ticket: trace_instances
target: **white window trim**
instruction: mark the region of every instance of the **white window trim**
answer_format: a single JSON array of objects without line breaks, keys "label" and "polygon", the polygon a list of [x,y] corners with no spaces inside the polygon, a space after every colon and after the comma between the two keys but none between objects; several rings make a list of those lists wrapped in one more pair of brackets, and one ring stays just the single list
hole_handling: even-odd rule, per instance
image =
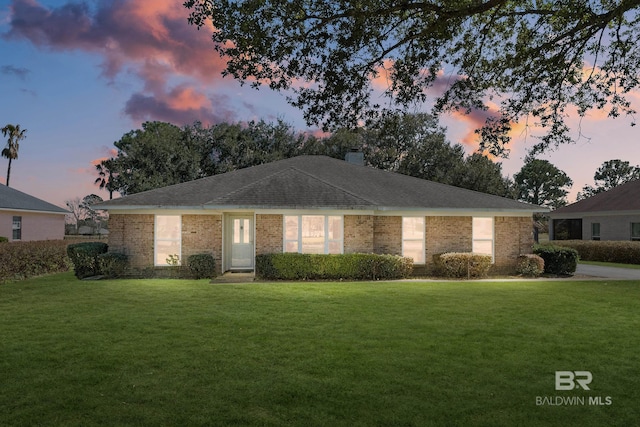
[{"label": "white window trim", "polygon": [[[422,242],[422,252],[424,259],[422,262],[417,262],[416,263],[414,259],[414,264],[419,265],[426,265],[426,218],[422,216],[402,216],[402,228],[401,232],[402,246],[402,256],[405,257],[405,242]],[[404,239],[404,218],[422,218],[423,221],[422,238],[418,238]]]},{"label": "white window trim", "polygon": [[[283,253],[296,253],[294,252],[286,252],[286,246],[287,242],[297,242],[298,249],[297,253],[302,253],[302,217],[309,216],[320,216],[324,217],[324,230],[325,234],[324,245],[324,254],[329,254],[329,247],[331,242],[340,242],[340,254],[344,254],[344,215],[318,214],[298,214],[296,215],[283,215]],[[342,239],[329,239],[329,217],[340,217],[342,226]],[[298,230],[297,240],[287,239],[286,236],[286,217],[297,217],[298,223]]]},{"label": "white window trim", "polygon": [[[491,242],[491,252],[492,264],[495,263],[495,217],[486,217],[476,216],[472,218],[472,251],[473,249],[473,242]],[[492,227],[491,238],[475,238],[475,231],[473,225],[473,218],[487,218],[492,220]]]},{"label": "white window trim", "polygon": [[[179,261],[178,265],[182,265],[183,261],[182,256],[182,215],[171,215],[161,214],[163,215],[156,214],[154,217],[154,266],[161,267],[166,267],[171,266],[165,262],[163,263],[157,263],[157,241],[168,241],[175,242],[177,241],[179,245],[179,249],[178,253]],[[157,219],[160,215],[160,217],[166,216],[179,218],[179,235],[178,239],[158,239],[158,223]]]}]

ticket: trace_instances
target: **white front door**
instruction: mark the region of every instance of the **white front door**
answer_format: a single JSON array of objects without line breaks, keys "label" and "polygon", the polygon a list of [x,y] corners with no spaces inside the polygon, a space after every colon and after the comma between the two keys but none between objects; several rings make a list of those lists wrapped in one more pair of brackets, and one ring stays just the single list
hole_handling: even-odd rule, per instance
[{"label": "white front door", "polygon": [[254,269],[254,237],[253,216],[239,215],[234,215],[230,217],[230,238],[231,242],[230,249],[230,269],[234,270],[249,269]]}]

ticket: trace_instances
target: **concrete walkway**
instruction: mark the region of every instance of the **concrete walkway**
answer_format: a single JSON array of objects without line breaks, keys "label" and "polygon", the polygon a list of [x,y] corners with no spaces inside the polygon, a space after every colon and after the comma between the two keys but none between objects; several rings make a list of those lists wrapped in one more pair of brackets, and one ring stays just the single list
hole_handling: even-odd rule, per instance
[{"label": "concrete walkway", "polygon": [[583,264],[578,264],[575,274],[577,276],[587,276],[612,279],[635,280],[640,280],[640,269],[610,267],[598,266]]}]

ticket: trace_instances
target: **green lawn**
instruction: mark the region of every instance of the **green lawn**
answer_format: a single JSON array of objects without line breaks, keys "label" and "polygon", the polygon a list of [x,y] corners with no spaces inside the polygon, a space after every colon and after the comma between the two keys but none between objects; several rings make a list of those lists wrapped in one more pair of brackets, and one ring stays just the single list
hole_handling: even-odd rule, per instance
[{"label": "green lawn", "polygon": [[[168,280],[76,281],[70,273],[0,285],[0,425],[113,426],[284,425],[317,426],[424,426],[635,425],[640,418],[639,355],[640,351],[640,282],[593,281],[324,283],[212,285],[205,281]],[[555,391],[555,370],[592,372],[591,390]],[[585,405],[536,405],[541,398],[584,400]],[[609,396],[611,405],[589,405],[589,400],[605,402]]]}]

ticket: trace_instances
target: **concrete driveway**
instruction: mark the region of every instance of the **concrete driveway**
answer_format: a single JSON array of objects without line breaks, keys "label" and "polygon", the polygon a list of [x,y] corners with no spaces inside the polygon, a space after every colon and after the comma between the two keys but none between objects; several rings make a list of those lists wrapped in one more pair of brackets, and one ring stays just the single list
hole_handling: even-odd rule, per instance
[{"label": "concrete driveway", "polygon": [[578,264],[575,274],[577,276],[588,276],[612,279],[635,280],[640,280],[640,269],[609,267],[597,266],[582,264]]}]

